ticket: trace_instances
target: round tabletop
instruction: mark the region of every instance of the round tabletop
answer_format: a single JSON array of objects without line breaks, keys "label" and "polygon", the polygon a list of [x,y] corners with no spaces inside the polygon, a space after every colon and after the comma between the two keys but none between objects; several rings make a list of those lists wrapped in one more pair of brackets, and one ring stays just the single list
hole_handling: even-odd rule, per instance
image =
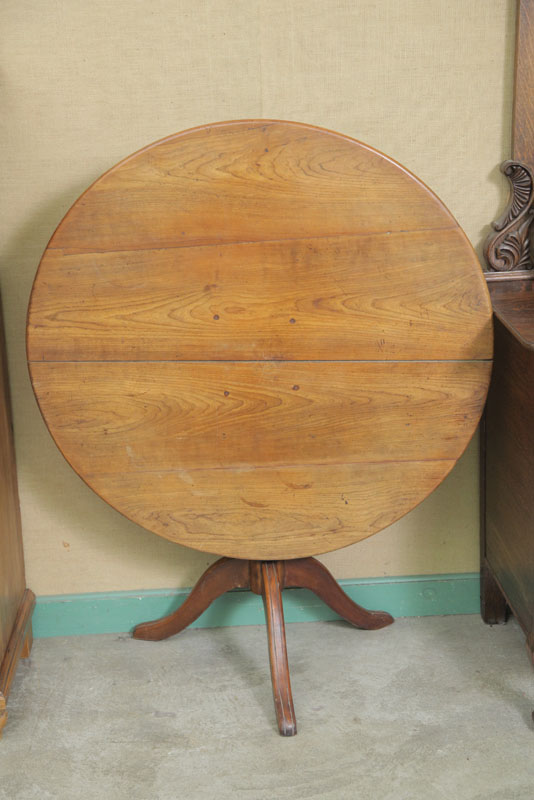
[{"label": "round tabletop", "polygon": [[303,124],[262,120],[244,120],[195,128],[152,144],[109,170],[79,198],[55,231],[41,261],[31,297],[28,327],[28,356],[33,387],[51,435],[74,470],[110,505],[152,532],[195,549],[238,558],[279,559],[307,556],[343,547],[381,530],[417,505],[441,482],[465,449],[481,414],[490,376],[492,352],[491,306],[479,263],[461,228],[437,197],[419,180],[385,155],[346,136]]}]

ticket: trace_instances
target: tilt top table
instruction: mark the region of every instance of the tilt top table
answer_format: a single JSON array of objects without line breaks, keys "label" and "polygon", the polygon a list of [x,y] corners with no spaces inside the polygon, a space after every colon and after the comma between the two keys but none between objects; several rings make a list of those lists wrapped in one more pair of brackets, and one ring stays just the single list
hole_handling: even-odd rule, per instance
[{"label": "tilt top table", "polygon": [[387,157],[349,137],[307,125],[282,121],[248,120],[199,127],[152,144],[112,168],[80,197],[57,228],[41,260],[31,297],[28,326],[28,356],[32,383],[44,418],[57,445],[77,473],[110,505],[152,532],[183,545],[224,556],[205,573],[184,605],[168,618],[136,626],[136,638],[160,639],[184,629],[223,591],[245,586],[264,596],[276,713],[281,734],[296,733],[286,652],[281,593],[284,586],[305,586],[315,591],[342,616],[361,628],[378,628],[393,621],[388,613],[367,611],[353,603],[313,555],[350,545],[384,528],[420,503],[451,470],[473,434],[486,397],[492,358],[491,307],[479,264],[462,230],[437,197],[415,177]]}]

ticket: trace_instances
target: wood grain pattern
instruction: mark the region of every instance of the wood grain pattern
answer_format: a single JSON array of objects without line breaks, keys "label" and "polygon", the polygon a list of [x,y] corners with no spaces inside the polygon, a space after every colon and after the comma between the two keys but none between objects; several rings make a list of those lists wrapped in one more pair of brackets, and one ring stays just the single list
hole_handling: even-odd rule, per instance
[{"label": "wood grain pattern", "polygon": [[[495,371],[488,399],[486,431],[486,528],[485,557],[515,615],[527,633],[534,631],[534,497],[532,489],[534,482],[534,419],[531,412],[534,395],[534,349],[525,346],[513,333],[515,327],[514,316],[510,313],[507,327],[497,317],[496,322],[496,348]],[[534,314],[534,304],[531,302],[531,315]]]},{"label": "wood grain pattern", "polygon": [[6,703],[19,658],[28,657],[31,646],[31,617],[36,596],[26,588],[16,468],[12,424],[8,374],[1,303],[0,301],[0,737],[7,720]]},{"label": "wood grain pattern", "polygon": [[133,631],[133,638],[152,641],[160,641],[181,632],[199,617],[211,604],[218,597],[224,593],[239,588],[249,588],[249,566],[248,561],[223,558],[217,561],[206,570],[194,586],[184,603],[175,611],[164,617],[157,620],[138,624]]},{"label": "wood grain pattern", "polygon": [[530,281],[517,280],[499,284],[494,284],[491,288],[491,296],[495,315],[499,320],[526,349],[534,350],[534,282]]},{"label": "wood grain pattern", "polygon": [[17,614],[26,587],[25,581],[20,515],[14,445],[11,416],[11,408],[1,305],[0,303],[0,587],[0,664],[6,650]]},{"label": "wood grain pattern", "polygon": [[341,547],[382,529],[418,503],[443,479],[465,447],[478,421],[488,384],[492,349],[491,310],[487,289],[471,246],[451,214],[423,183],[386,156],[345,136],[298,123],[246,120],[192,129],[150,146],[117,165],[85,192],[60,224],[42,258],[29,309],[28,352],[32,381],[46,422],[64,455],[90,486],[122,513],[158,534],[201,550],[252,560],[296,558]]},{"label": "wood grain pattern", "polygon": [[84,194],[63,221],[52,238],[49,247],[85,252],[191,246],[236,242],[302,238],[332,235],[457,227],[457,223],[434,194],[406,170],[378,152],[343,135],[302,124],[261,120],[245,120],[202,127],[180,133],[138,152],[111,169]]},{"label": "wood grain pattern", "polygon": [[297,728],[290,679],[285,630],[282,595],[282,585],[279,578],[280,563],[272,561],[263,561],[260,566],[262,579],[262,592],[266,621],[271,678],[275,711],[280,734],[284,736],[292,736],[297,734]]},{"label": "wood grain pattern", "polygon": [[532,96],[532,88],[534,84],[534,18],[532,12],[532,0],[519,0],[517,4],[516,54],[515,69],[515,83],[513,117],[512,150],[514,158],[525,162],[534,169],[534,104]]},{"label": "wood grain pattern", "polygon": [[199,550],[247,559],[275,559],[279,553],[285,558],[295,558],[334,550],[365,538],[391,524],[414,507],[440,483],[457,461],[453,459],[447,461],[395,462],[274,468],[249,466],[241,468],[124,473],[87,473],[82,477],[104,499],[130,519],[161,536]]},{"label": "wood grain pattern", "polygon": [[19,658],[28,657],[32,639],[31,619],[36,599],[34,594],[30,589],[25,589],[22,596],[3,658],[0,664],[0,697],[7,699]]},{"label": "wood grain pattern", "polygon": [[47,250],[37,276],[29,312],[29,360],[88,360],[309,359],[409,359],[413,358],[468,359],[491,358],[492,340],[489,297],[480,287],[480,268],[474,254],[466,259],[466,244],[463,232],[449,229],[432,233],[409,232],[375,235],[232,244],[222,247],[197,247],[75,255],[67,255],[61,250]]},{"label": "wood grain pattern", "polygon": [[473,432],[487,388],[491,366],[488,361],[457,362],[310,362],[58,363],[34,363],[31,372],[42,410],[61,448],[81,474],[99,471],[126,473],[134,471],[319,464],[393,460],[458,459],[464,442]]},{"label": "wood grain pattern", "polygon": [[292,559],[284,563],[284,587],[294,586],[306,588],[312,591],[340,616],[348,622],[356,627],[367,630],[378,630],[393,623],[394,619],[388,612],[369,610],[363,608],[351,600],[324,565],[319,561],[313,558]]}]

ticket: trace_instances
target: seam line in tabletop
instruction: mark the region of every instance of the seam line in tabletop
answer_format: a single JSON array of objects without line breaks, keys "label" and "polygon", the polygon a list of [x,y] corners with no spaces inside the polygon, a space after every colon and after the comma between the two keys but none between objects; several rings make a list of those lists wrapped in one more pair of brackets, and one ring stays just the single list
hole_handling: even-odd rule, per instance
[{"label": "seam line in tabletop", "polygon": [[132,475],[145,474],[161,474],[206,472],[219,471],[249,472],[257,470],[265,470],[278,471],[290,469],[315,468],[322,468],[327,469],[332,467],[369,466],[384,464],[455,463],[459,458],[450,457],[450,458],[391,459],[333,462],[301,462],[289,464],[285,463],[280,465],[272,464],[243,464],[235,463],[228,465],[218,465],[199,467],[179,467],[160,469],[138,469],[129,471],[125,473],[120,472],[88,471],[83,473],[88,479],[92,476],[102,476],[122,474]]},{"label": "seam line in tabletop", "polygon": [[46,251],[64,251],[66,255],[84,255],[127,252],[148,252],[168,250],[178,250],[196,248],[204,248],[289,242],[342,238],[357,238],[373,236],[384,236],[411,233],[421,233],[435,231],[461,230],[458,225],[448,225],[428,228],[421,228],[384,231],[367,231],[359,233],[338,233],[268,239],[260,239],[210,242],[202,242],[202,237],[197,237],[200,241],[194,244],[176,244],[165,246],[122,248],[114,249],[110,248],[88,249],[76,247],[70,247],[49,245]]},{"label": "seam line in tabletop", "polygon": [[423,364],[440,363],[448,364],[459,363],[463,364],[478,363],[493,363],[493,357],[476,359],[361,359],[241,359],[237,358],[231,359],[95,359],[36,359],[28,360],[29,364],[117,364],[221,364],[313,364],[317,363],[334,364],[367,364],[371,363],[382,364],[400,364],[419,363]]}]

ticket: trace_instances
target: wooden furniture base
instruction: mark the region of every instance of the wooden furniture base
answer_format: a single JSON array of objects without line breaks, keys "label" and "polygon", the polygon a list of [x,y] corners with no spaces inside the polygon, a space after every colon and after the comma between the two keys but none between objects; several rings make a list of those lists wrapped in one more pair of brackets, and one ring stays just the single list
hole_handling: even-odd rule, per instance
[{"label": "wooden furniture base", "polygon": [[7,720],[6,702],[19,658],[29,655],[31,644],[31,616],[36,598],[26,586],[17,478],[7,363],[1,305],[0,301],[0,737]]},{"label": "wooden furniture base", "polygon": [[166,617],[137,625],[133,633],[133,638],[155,641],[167,638],[182,631],[201,615],[216,598],[228,591],[239,588],[248,589],[263,597],[266,618],[270,664],[274,703],[280,735],[293,736],[297,731],[290,681],[282,600],[282,589],[301,587],[312,591],[345,620],[361,629],[374,630],[387,626],[395,620],[388,612],[366,610],[352,601],[344,592],[328,570],[317,559],[309,557],[295,560],[261,561],[221,558],[205,571],[181,607]]},{"label": "wooden furniture base", "polygon": [[486,560],[483,558],[481,569],[480,593],[481,605],[481,615],[485,623],[489,625],[503,624],[507,621],[509,610],[510,610],[505,597],[499,584],[496,579],[492,569]]},{"label": "wooden furniture base", "polygon": [[[525,634],[525,647],[529,658],[534,668],[534,632],[532,628],[532,619],[525,619],[524,608],[520,605],[512,605],[495,573],[496,571],[489,564],[486,559],[483,559],[481,569],[481,585],[480,589],[481,609],[481,615],[484,622],[490,625],[503,624],[507,622],[510,612],[515,616]],[[516,576],[511,575],[512,579]]]},{"label": "wooden furniture base", "polygon": [[285,586],[308,586],[354,626],[376,629],[393,622],[388,614],[366,611],[350,601],[325,569],[310,557],[362,541],[402,517],[437,487],[462,454],[479,421],[491,372],[492,347],[491,304],[476,255],[454,218],[427,187],[390,158],[346,136],[308,125],[277,120],[238,120],[194,128],[149,145],[111,169],[88,189],[58,226],[44,254],[33,287],[29,311],[27,349],[31,379],[46,424],[67,461],[102,498],[134,522],[171,541],[225,557],[207,571],[179,612],[135,629],[136,638],[161,639],[183,630],[221,593],[240,586],[264,596],[275,705],[281,734],[294,735],[296,728],[288,671],[281,592]]},{"label": "wooden furniture base", "polygon": [[534,478],[534,422],[531,411],[534,398],[534,280],[509,280],[490,284],[490,291],[494,308],[495,350],[494,368],[482,433],[484,484],[481,547],[481,611],[484,621],[490,624],[505,623],[508,611],[512,612],[524,631],[529,658],[534,663],[534,496],[532,489]]},{"label": "wooden furniture base", "polygon": [[26,589],[23,596],[13,628],[0,668],[0,738],[8,716],[6,705],[12,681],[14,677],[17,665],[19,659],[29,657],[33,640],[32,635],[31,617],[35,603],[35,595],[31,590]]}]

